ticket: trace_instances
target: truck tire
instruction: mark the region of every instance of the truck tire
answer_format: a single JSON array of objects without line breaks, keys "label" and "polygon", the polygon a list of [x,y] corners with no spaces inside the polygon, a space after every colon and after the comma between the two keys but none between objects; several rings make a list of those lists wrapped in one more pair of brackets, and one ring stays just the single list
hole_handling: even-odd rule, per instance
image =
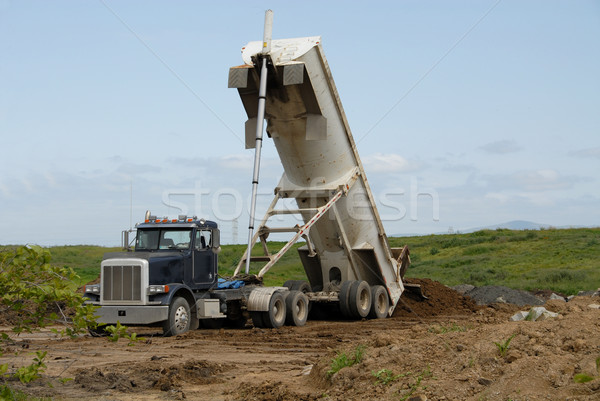
[{"label": "truck tire", "polygon": [[363,281],[356,281],[350,287],[348,303],[350,308],[350,312],[352,316],[359,319],[367,317],[370,311],[371,307],[371,291],[370,287],[367,282]]},{"label": "truck tire", "polygon": [[348,318],[353,317],[350,310],[349,299],[350,289],[354,283],[358,282],[351,280],[349,280],[342,283],[341,288],[339,294],[339,300],[340,310],[343,317]]},{"label": "truck tire", "polygon": [[190,322],[191,314],[189,305],[185,298],[181,297],[175,297],[170,305],[168,318],[163,325],[163,332],[165,337],[182,334],[188,331],[190,327]]},{"label": "truck tire", "polygon": [[304,326],[307,320],[309,311],[309,301],[307,296],[302,292],[297,290],[293,290],[288,293],[285,301],[286,307],[286,322],[288,325],[299,326]]},{"label": "truck tire", "polygon": [[388,317],[389,305],[389,299],[387,291],[382,285],[371,286],[371,307],[368,317],[374,319],[382,319]]},{"label": "truck tire", "polygon": [[285,282],[283,286],[288,288],[290,291],[294,291],[294,290],[303,292],[304,293],[311,292],[312,290],[310,285],[307,281],[301,280],[289,280]]},{"label": "truck tire", "polygon": [[269,304],[269,309],[266,313],[265,311],[263,317],[263,322],[266,328],[278,328],[284,325],[286,318],[286,305],[284,296],[281,292],[277,291],[272,294]]}]

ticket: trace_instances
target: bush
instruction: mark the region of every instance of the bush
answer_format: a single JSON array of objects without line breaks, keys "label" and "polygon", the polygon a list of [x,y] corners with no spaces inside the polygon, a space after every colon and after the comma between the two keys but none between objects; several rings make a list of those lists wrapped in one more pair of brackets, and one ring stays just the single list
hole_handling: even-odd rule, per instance
[{"label": "bush", "polygon": [[[50,262],[51,257],[48,251],[38,246],[27,246],[14,249],[7,249],[0,253],[0,312],[5,316],[14,316],[13,333],[32,332],[52,324],[63,324],[63,330],[52,329],[57,334],[73,337],[96,325],[94,314],[96,307],[89,305],[83,305],[84,299],[82,295],[73,291],[74,283],[79,278],[71,268],[52,266]],[[9,373],[8,365],[0,365],[0,372],[3,376],[10,375],[25,383],[39,378],[45,367],[44,361],[45,353],[37,353],[31,365],[21,367]],[[0,355],[4,349],[4,344],[12,340],[4,333],[0,340]]]}]

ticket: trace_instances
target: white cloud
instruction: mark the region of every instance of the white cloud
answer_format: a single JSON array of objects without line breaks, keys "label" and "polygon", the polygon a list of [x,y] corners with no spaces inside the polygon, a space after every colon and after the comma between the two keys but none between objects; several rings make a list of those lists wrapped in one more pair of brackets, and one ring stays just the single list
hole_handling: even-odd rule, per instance
[{"label": "white cloud", "polygon": [[480,148],[488,153],[495,154],[505,154],[512,153],[516,152],[520,150],[520,148],[514,140],[499,140],[487,144],[480,147]]},{"label": "white cloud", "polygon": [[418,170],[422,167],[421,163],[409,160],[398,154],[393,154],[375,153],[362,158],[363,163],[367,172],[382,173],[401,173],[410,172]]}]

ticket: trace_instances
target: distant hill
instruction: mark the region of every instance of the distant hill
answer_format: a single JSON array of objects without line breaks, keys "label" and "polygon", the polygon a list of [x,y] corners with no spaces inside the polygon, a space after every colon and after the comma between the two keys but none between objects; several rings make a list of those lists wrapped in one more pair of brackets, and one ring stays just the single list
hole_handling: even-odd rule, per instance
[{"label": "distant hill", "polygon": [[459,231],[465,233],[469,233],[484,230],[509,229],[514,230],[537,230],[550,227],[550,225],[546,224],[541,224],[533,222],[521,220],[516,220],[508,222],[482,227],[473,228]]},{"label": "distant hill", "polygon": [[427,234],[419,233],[402,233],[389,235],[389,237],[412,237],[428,235],[432,234],[437,235],[465,233],[471,233],[483,230],[510,229],[511,230],[538,230],[552,228],[562,229],[577,228],[586,228],[597,227],[595,226],[568,225],[566,226],[554,226],[547,224],[542,224],[529,221],[519,220],[516,220],[493,225],[464,229],[453,229],[450,231],[431,233]]}]

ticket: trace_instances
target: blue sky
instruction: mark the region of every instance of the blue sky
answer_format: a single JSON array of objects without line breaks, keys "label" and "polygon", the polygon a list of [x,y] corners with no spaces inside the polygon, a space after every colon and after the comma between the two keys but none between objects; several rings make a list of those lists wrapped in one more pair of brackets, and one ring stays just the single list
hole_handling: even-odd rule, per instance
[{"label": "blue sky", "polygon": [[[219,221],[224,242],[245,242],[253,152],[243,148],[243,126],[246,116],[236,91],[227,87],[228,68],[242,63],[240,50],[247,42],[261,39],[265,9],[274,9],[274,39],[322,35],[322,43],[388,234],[445,232],[450,226],[458,230],[515,220],[528,220],[556,226],[600,226],[600,1],[401,1],[358,3],[335,1],[272,2],[258,1],[203,2],[113,1],[0,1],[0,135],[3,151],[0,160],[0,244],[31,243],[46,245],[75,244],[117,245],[121,230],[142,219],[147,208],[156,214],[176,216],[181,210]],[[272,141],[265,141],[260,184],[259,215],[264,211],[282,171]],[[238,219],[238,237],[233,236],[234,217]]]}]

